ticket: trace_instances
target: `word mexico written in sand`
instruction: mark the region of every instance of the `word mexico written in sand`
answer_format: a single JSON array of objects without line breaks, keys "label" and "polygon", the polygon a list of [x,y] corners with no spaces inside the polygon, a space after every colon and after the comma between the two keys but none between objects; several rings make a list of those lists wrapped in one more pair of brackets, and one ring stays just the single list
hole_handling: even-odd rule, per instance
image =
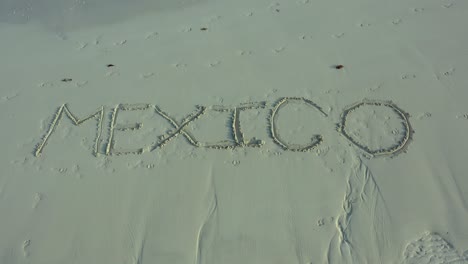
[{"label": "word mexico written in sand", "polygon": [[[34,150],[34,156],[39,157],[44,151],[45,147],[62,119],[67,117],[75,127],[93,119],[97,121],[96,134],[92,153],[96,156],[100,154],[111,155],[140,154],[162,148],[175,138],[182,135],[191,146],[218,149],[231,149],[247,147],[254,147],[259,148],[264,146],[265,141],[254,138],[247,139],[241,127],[241,121],[240,117],[242,112],[257,109],[264,109],[268,106],[266,101],[240,104],[234,107],[218,105],[208,107],[204,106],[196,106],[196,110],[188,115],[179,122],[169,114],[156,105],[148,104],[119,104],[109,110],[110,121],[107,127],[108,131],[106,141],[102,138],[106,108],[102,106],[90,115],[80,118],[74,115],[67,104],[61,105],[56,112],[45,134]],[[340,121],[337,125],[337,132],[362,151],[369,157],[388,156],[393,156],[405,151],[412,138],[413,131],[409,122],[409,115],[391,101],[370,100],[366,99],[344,109],[341,114]],[[124,124],[118,123],[118,116],[124,111],[151,111],[165,120],[169,127],[166,134],[156,137],[158,141],[144,147],[125,151],[115,149],[115,131],[136,131],[143,127],[143,123]],[[390,119],[389,114],[399,122],[400,131],[391,131],[395,136],[389,144],[383,147],[371,146],[356,136],[356,133],[348,129],[348,124],[353,114],[359,111],[374,112],[379,108],[383,109],[389,113],[384,119]],[[272,104],[266,123],[269,136],[273,142],[286,151],[307,152],[322,144],[326,139],[321,135],[312,135],[310,143],[304,144],[292,144],[280,136],[280,130],[278,126],[279,114],[286,105],[292,103],[301,104],[309,107],[312,114],[317,114],[325,118],[329,116],[315,103],[308,99],[300,97],[284,97]],[[230,138],[217,143],[201,143],[189,130],[189,124],[196,122],[209,111],[218,112],[226,112],[229,116]],[[365,125],[364,129],[372,129]],[[281,117],[288,119],[286,115]]]}]

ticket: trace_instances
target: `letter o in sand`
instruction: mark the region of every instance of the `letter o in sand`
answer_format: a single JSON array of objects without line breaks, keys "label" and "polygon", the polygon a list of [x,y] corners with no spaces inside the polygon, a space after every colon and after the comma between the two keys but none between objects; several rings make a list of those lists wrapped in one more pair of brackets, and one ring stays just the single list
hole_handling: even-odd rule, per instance
[{"label": "letter o in sand", "polygon": [[351,142],[360,149],[372,157],[383,156],[393,156],[405,151],[412,138],[413,131],[409,122],[409,115],[390,101],[368,100],[367,99],[354,104],[346,108],[341,115],[341,121],[338,125],[338,131]]}]

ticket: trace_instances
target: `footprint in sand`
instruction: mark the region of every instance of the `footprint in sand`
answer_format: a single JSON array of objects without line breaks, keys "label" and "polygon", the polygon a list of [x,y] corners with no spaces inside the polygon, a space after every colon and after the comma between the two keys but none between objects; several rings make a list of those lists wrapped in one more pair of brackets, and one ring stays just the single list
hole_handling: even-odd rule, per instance
[{"label": "footprint in sand", "polygon": [[32,208],[35,209],[36,209],[43,198],[43,195],[41,193],[37,193],[34,195]]},{"label": "footprint in sand", "polygon": [[468,264],[468,259],[466,255],[462,256],[458,253],[456,249],[439,235],[440,234],[427,232],[428,233],[423,234],[419,239],[411,242],[407,245],[403,255],[403,259],[402,264],[441,264],[445,263],[456,264]]},{"label": "footprint in sand", "polygon": [[23,243],[22,247],[23,255],[24,257],[28,257],[29,256],[28,247],[30,246],[31,242],[31,240],[25,240]]}]

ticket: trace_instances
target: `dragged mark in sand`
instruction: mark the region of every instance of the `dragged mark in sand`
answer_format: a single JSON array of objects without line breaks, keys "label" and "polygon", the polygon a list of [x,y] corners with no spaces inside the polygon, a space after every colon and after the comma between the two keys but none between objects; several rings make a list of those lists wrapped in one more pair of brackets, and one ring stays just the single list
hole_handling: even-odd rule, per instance
[{"label": "dragged mark in sand", "polygon": [[[94,142],[93,154],[97,156],[98,154],[113,155],[141,154],[145,152],[149,152],[162,147],[181,134],[192,146],[219,149],[229,149],[249,147],[263,147],[265,142],[254,137],[247,140],[241,128],[241,122],[239,117],[242,111],[266,108],[266,101],[245,103],[235,106],[214,105],[210,107],[202,106],[196,106],[196,110],[178,122],[170,115],[156,105],[148,104],[117,104],[110,112],[109,133],[104,153],[99,152],[101,140],[105,107],[101,106],[91,114],[81,119],[71,112],[67,104],[60,106],[53,117],[51,123],[41,141],[37,145],[33,153],[38,158],[42,153],[44,148],[58,125],[64,114],[71,120],[73,125],[78,126],[88,120],[93,119],[97,120],[96,135]],[[406,150],[412,138],[413,131],[409,122],[409,115],[393,103],[389,101],[364,100],[350,106],[343,111],[341,117],[341,122],[337,124],[339,132],[352,143],[371,157],[396,155]],[[346,130],[348,116],[362,106],[381,107],[390,108],[403,124],[403,131],[391,131],[395,134],[402,134],[401,138],[387,148],[372,149],[365,144],[358,141],[350,134]],[[159,141],[149,146],[131,150],[115,150],[114,131],[135,131],[142,128],[143,123],[137,123],[124,125],[117,122],[119,111],[142,111],[152,109],[152,110],[171,124],[172,130],[158,137]],[[212,144],[198,142],[194,136],[188,130],[188,125],[203,116],[207,111],[230,112],[231,138],[224,141]],[[281,138],[279,130],[276,124],[281,109],[288,103],[298,103],[307,105],[313,110],[317,111],[325,118],[329,117],[317,104],[310,100],[302,97],[285,97],[279,99],[271,108],[268,123],[270,136],[274,143],[287,151],[300,152],[307,152],[319,146],[324,140],[322,135],[312,135],[311,143],[303,145],[287,143]]]},{"label": "dragged mark in sand", "polygon": [[[349,161],[352,167],[348,176],[345,195],[344,195],[340,214],[334,220],[336,232],[331,241],[327,251],[325,263],[368,263],[363,257],[365,253],[371,251],[376,252],[380,261],[371,263],[384,263],[381,258],[383,251],[392,235],[382,230],[387,230],[387,226],[390,216],[385,200],[370,170],[359,157],[352,156],[352,160]],[[352,231],[356,224],[368,227],[370,232],[363,234],[353,233]],[[370,245],[363,244],[362,241],[371,241]],[[359,216],[357,218],[353,217],[355,215]]]}]

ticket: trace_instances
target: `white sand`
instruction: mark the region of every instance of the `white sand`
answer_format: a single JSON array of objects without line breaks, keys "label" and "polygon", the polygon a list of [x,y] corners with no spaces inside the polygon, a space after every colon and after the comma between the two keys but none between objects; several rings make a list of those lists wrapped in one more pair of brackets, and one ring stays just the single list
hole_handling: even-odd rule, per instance
[{"label": "white sand", "polygon": [[0,1],[0,115],[1,125],[0,180],[0,264],[33,263],[194,264],[427,263],[468,263],[468,142],[465,137],[468,131],[468,2],[460,0],[332,1],[301,0],[272,2],[263,0],[215,1],[104,1]]}]

